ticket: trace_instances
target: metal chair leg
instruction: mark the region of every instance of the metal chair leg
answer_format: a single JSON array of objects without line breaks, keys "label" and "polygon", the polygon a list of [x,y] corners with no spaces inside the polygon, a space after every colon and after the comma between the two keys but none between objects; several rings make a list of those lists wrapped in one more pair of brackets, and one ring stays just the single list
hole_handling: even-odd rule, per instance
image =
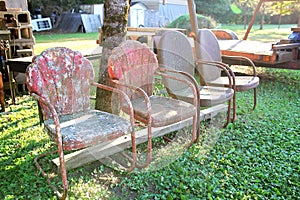
[{"label": "metal chair leg", "polygon": [[[63,189],[62,192],[59,191],[57,187],[52,184],[51,183],[51,179],[49,175],[44,171],[38,162],[39,159],[46,157],[46,156],[51,154],[56,153],[59,151],[57,150],[55,151],[46,153],[39,156],[34,159],[35,165],[40,172],[41,172],[42,176],[46,178],[48,183],[60,200],[62,200],[66,199],[67,196],[68,186],[69,185],[65,184],[67,180],[63,180],[67,178],[66,177],[64,174],[66,174],[65,172],[63,173],[62,174]],[[64,167],[64,164],[63,166],[59,166],[61,167],[61,171],[66,170]]]},{"label": "metal chair leg", "polygon": [[253,111],[256,107],[257,101],[257,88],[254,88],[254,98]]},{"label": "metal chair leg", "polygon": [[227,125],[228,125],[230,121],[230,117],[231,105],[231,98],[228,102],[228,104],[227,117],[226,122],[223,126],[224,129]]},{"label": "metal chair leg", "polygon": [[233,104],[233,112],[231,122],[234,122],[236,117],[236,92],[234,92],[233,99],[232,98]]}]

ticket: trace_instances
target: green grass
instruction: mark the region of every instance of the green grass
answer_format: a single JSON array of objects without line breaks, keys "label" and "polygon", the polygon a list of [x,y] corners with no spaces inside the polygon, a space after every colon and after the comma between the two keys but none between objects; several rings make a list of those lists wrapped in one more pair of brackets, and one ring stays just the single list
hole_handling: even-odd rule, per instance
[{"label": "green grass", "polygon": [[[272,41],[277,41],[279,39],[287,39],[288,35],[291,33],[291,29],[292,27],[296,27],[296,24],[289,24],[281,25],[280,29],[279,30],[277,25],[275,25],[265,24],[263,30],[259,30],[259,25],[253,25],[253,26],[249,35],[249,40],[267,41],[274,42]],[[97,32],[93,33],[70,33],[66,34],[62,33],[59,34],[55,33],[36,32],[34,34],[37,45],[40,43],[62,42],[71,41],[90,40],[94,40],[94,41],[98,39],[98,34]],[[229,29],[233,31],[238,35],[240,39],[242,39],[246,31],[246,30],[243,25],[222,25],[219,29]]]},{"label": "green grass", "polygon": [[[255,112],[248,111],[251,106],[252,92],[238,93],[237,98],[238,111],[235,123],[230,125],[215,136],[213,132],[207,131],[202,142],[194,145],[176,160],[165,167],[149,172],[140,172],[128,174],[111,169],[98,162],[92,163],[83,167],[68,171],[70,188],[69,199],[292,199],[299,199],[300,189],[300,95],[300,71],[258,68],[258,73],[261,78],[261,82],[258,91],[258,104]],[[19,95],[17,99],[17,105],[10,105],[7,109],[7,113],[0,113],[0,199],[56,199],[45,179],[38,172],[33,163],[34,158],[39,154],[55,149],[55,146],[39,125],[37,105],[29,95]],[[210,147],[205,154],[203,150],[206,144]],[[60,183],[57,176],[53,183]],[[46,161],[45,166],[50,166]]]},{"label": "green grass", "polygon": [[53,41],[58,42],[72,41],[85,40],[94,40],[98,39],[98,34],[97,32],[91,33],[62,33],[56,34],[58,33],[47,33],[41,32],[39,33],[38,32],[34,33],[34,34],[37,45],[39,43],[48,43]]},{"label": "green grass", "polygon": [[[295,24],[289,24],[281,25],[279,29],[277,25],[272,25],[268,24],[264,25],[264,26],[263,30],[259,30],[259,25],[254,24],[248,36],[247,40],[258,41],[267,42],[271,42],[275,43],[277,42],[281,39],[287,39],[288,37],[292,32],[291,33],[291,28],[296,27],[298,26]],[[222,25],[221,29],[228,29],[233,31],[238,35],[239,39],[243,39],[247,29],[246,28],[245,30],[243,25]]]},{"label": "green grass", "polygon": [[[159,170],[150,172],[129,174],[114,171],[97,162],[69,172],[70,199],[94,199],[98,198],[107,199],[115,198],[125,199],[129,196],[139,199],[271,199],[297,199],[300,192],[300,167],[299,163],[300,129],[300,104],[299,83],[300,71],[278,70],[260,70],[261,82],[258,91],[258,106],[254,112],[249,112],[249,101],[252,97],[252,93],[237,93],[238,117],[235,123],[228,126],[222,133],[211,150],[205,155],[201,153],[202,144],[196,144],[181,156],[178,160]],[[55,149],[47,136],[39,125],[36,103],[27,95],[18,98],[18,105],[9,107],[9,112],[0,116],[1,122],[0,163],[0,199],[55,199],[49,186],[39,173],[33,164],[34,157],[38,154]]]}]

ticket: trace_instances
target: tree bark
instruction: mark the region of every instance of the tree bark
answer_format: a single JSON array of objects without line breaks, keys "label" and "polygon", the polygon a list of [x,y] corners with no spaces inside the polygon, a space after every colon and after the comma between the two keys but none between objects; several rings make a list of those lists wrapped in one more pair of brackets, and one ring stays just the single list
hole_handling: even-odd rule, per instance
[{"label": "tree bark", "polygon": [[[104,22],[102,28],[102,35],[103,40],[101,44],[103,48],[102,49],[102,54],[99,75],[98,83],[113,86],[109,78],[108,72],[107,68],[108,58],[111,54],[113,48],[117,46],[122,42],[125,41],[128,20],[128,16],[130,5],[129,0],[105,0],[104,3]],[[101,110],[112,113],[115,109],[114,107],[115,105],[112,100],[112,93],[101,89],[97,89],[96,96],[96,100],[95,109]]]},{"label": "tree bark", "polygon": [[243,16],[244,20],[244,29],[248,28],[247,27],[247,16],[245,15]]},{"label": "tree bark", "polygon": [[264,22],[265,14],[263,10],[262,15],[260,26],[260,30],[263,30]]}]

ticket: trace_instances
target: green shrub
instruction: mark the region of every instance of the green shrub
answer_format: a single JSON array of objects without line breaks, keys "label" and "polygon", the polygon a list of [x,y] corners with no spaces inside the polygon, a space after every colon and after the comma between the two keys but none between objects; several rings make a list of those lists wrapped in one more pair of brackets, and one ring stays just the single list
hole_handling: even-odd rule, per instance
[{"label": "green shrub", "polygon": [[[190,16],[187,14],[179,17],[170,23],[167,27],[168,28],[178,28],[187,29],[189,33],[191,31],[191,27]],[[215,20],[210,17],[205,16],[198,14],[197,15],[198,28],[210,28],[208,29],[216,28],[216,24],[217,24]]]}]

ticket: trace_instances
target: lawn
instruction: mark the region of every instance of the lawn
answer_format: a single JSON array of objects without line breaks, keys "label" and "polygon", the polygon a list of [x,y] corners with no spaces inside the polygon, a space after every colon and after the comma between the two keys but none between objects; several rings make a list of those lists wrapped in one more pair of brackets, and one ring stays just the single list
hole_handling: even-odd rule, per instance
[{"label": "lawn", "polygon": [[[265,26],[264,24],[264,29],[262,30],[259,29],[259,25],[253,25],[253,26],[248,36],[247,40],[251,40],[255,41],[255,40],[263,42],[271,42],[275,43],[279,41],[281,39],[287,39],[289,35],[291,32],[291,28],[293,27],[297,27],[297,25],[293,25],[289,24],[281,25],[279,29],[277,25],[266,24]],[[234,25],[236,26],[228,25],[224,25],[220,28],[227,29],[229,29],[233,31],[238,35],[239,39],[243,39],[244,35],[246,31],[243,27],[243,25]]]},{"label": "lawn", "polygon": [[[142,171],[130,174],[111,169],[99,162],[95,162],[80,168],[69,171],[69,182],[70,186],[69,199],[299,199],[300,187],[300,71],[258,68],[258,74],[261,80],[258,90],[258,105],[254,112],[250,111],[253,92],[237,93],[237,120],[224,129],[217,128],[214,133],[213,128],[204,127],[202,140],[180,155],[177,159],[166,166],[149,171]],[[38,154],[55,149],[54,145],[40,127],[36,102],[27,94],[17,96],[17,105],[10,105],[5,113],[0,114],[0,181],[0,199],[56,199],[46,181],[38,172],[33,163],[34,157]],[[275,35],[276,29],[266,31]],[[270,33],[270,40],[276,40]],[[289,33],[289,29],[286,33],[285,39]],[[56,177],[53,182],[59,182]]]}]

